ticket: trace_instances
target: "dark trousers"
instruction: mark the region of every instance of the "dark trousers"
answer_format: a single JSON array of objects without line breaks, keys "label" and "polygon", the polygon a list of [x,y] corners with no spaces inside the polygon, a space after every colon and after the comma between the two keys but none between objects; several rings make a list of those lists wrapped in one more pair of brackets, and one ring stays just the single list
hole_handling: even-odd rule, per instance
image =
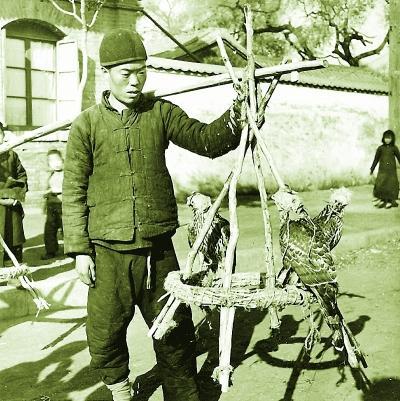
[{"label": "dark trousers", "polygon": [[[150,327],[167,300],[157,302],[165,292],[163,285],[168,272],[179,269],[171,238],[157,241],[151,251],[151,289],[146,288],[147,275],[146,250],[133,250],[126,253],[95,245],[96,280],[95,287],[89,289],[88,304],[87,334],[89,349],[92,358],[91,366],[99,371],[105,384],[119,383],[129,376],[129,359],[126,335],[128,326],[134,315],[135,305],[139,308],[147,325]],[[152,340],[162,381],[164,401],[198,401],[198,391],[196,382],[195,337],[190,308],[182,304],[177,311],[174,318],[178,324],[163,340]]]},{"label": "dark trousers", "polygon": [[46,208],[47,210],[46,215],[46,219],[44,231],[44,240],[46,252],[48,254],[56,254],[59,248],[57,238],[58,229],[62,228],[62,203],[51,203],[47,202]]}]

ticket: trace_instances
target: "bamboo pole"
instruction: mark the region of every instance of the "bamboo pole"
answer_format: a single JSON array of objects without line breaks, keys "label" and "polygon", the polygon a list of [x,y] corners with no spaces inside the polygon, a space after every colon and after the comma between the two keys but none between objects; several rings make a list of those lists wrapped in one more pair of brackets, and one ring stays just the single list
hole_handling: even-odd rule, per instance
[{"label": "bamboo pole", "polygon": [[62,121],[58,121],[36,129],[32,131],[25,132],[25,133],[16,137],[11,141],[9,141],[0,145],[0,154],[1,154],[22,144],[39,138],[69,127],[73,120],[64,120]]},{"label": "bamboo pole", "polygon": [[[216,376],[220,382],[222,392],[226,392],[229,387],[230,376],[232,369],[230,365],[230,361],[232,334],[235,311],[235,307],[221,307],[220,312],[219,350],[219,365],[217,369],[218,373]],[[236,184],[239,176],[238,169],[243,167],[240,166],[242,154],[244,159],[247,150],[249,141],[246,136],[246,142],[243,147],[239,147],[239,154],[235,171],[234,170],[232,182],[229,188],[230,235],[225,262],[225,274],[223,278],[223,287],[227,289],[231,288],[232,272],[234,256],[236,250],[236,246],[239,234],[236,211],[236,198],[236,185],[232,185],[236,179]],[[222,58],[234,85],[239,87],[240,83],[236,76],[227,54],[221,37],[218,34],[216,38]],[[232,206],[235,206],[235,212],[233,212]],[[232,248],[233,250],[233,258],[232,255]]]},{"label": "bamboo pole", "polygon": [[[239,147],[239,153],[233,177],[229,189],[229,205],[230,227],[230,236],[227,249],[225,263],[225,268],[223,280],[223,287],[228,291],[231,286],[234,261],[239,234],[239,228],[237,214],[237,185],[239,177],[241,173],[245,156],[250,141],[250,137],[248,142],[244,143],[242,147]],[[220,313],[219,361],[218,373],[218,377],[222,392],[228,392],[230,375],[232,370],[230,363],[232,343],[232,336],[235,311],[235,307],[222,307]],[[239,82],[232,67],[221,37],[217,36],[217,41],[223,60],[234,85],[239,86]],[[254,59],[251,67],[251,61],[248,60],[248,64],[247,73],[245,77],[245,83],[248,87],[249,93],[255,90],[254,71]],[[250,47],[252,43],[252,33],[248,32],[247,39]],[[253,79],[253,84],[250,83]]]},{"label": "bamboo pole", "polygon": [[152,326],[147,333],[148,337],[152,337],[153,335],[156,331],[158,327],[167,313],[169,308],[171,307],[175,299],[174,295],[170,295],[166,303],[163,308],[158,315],[154,322]]},{"label": "bamboo pole", "polygon": [[[289,63],[276,66],[259,68],[255,70],[255,79],[271,79],[277,75],[281,75],[290,73],[294,71],[303,71],[323,68],[328,66],[328,62],[325,60],[314,60],[310,61],[306,61],[293,63]],[[203,80],[203,81],[183,87],[177,88],[173,91],[169,90],[157,90],[153,92],[154,96],[159,97],[165,97],[184,93],[196,90],[208,88],[232,83],[232,79],[229,73],[224,73]],[[245,73],[240,69],[235,70],[236,74],[241,81],[243,79]]]},{"label": "bamboo pole", "polygon": [[[317,69],[327,67],[328,65],[327,60],[314,60],[295,63],[291,63],[272,67],[266,67],[255,70],[255,77],[259,79],[265,78],[270,78],[275,76],[289,73],[293,71],[301,71]],[[61,121],[58,121],[25,133],[14,140],[0,145],[0,154],[16,147],[22,144],[42,137],[63,129],[67,128],[71,125],[73,118]],[[144,94],[150,94],[158,98],[170,96],[226,84],[233,83],[229,73],[225,74],[220,74],[206,79],[201,82],[189,85],[183,86],[174,90],[168,89],[160,89],[148,92]],[[237,70],[238,77],[243,77],[241,70]]]},{"label": "bamboo pole", "polygon": [[[252,159],[258,186],[260,197],[264,228],[264,250],[266,266],[267,280],[267,288],[272,292],[275,287],[275,274],[273,252],[272,231],[267,201],[267,195],[264,178],[260,161],[259,148],[257,141],[253,141],[252,146]],[[258,128],[264,120],[264,112],[261,117],[257,113],[258,108],[257,101],[257,90],[254,77],[255,71],[255,62],[252,44],[253,42],[253,32],[251,12],[249,10],[246,14],[247,48],[248,69],[249,79],[249,91],[250,111],[253,117],[257,122]],[[273,79],[265,96],[262,100],[263,103],[260,110],[264,110],[279,82],[280,76]],[[270,323],[270,328],[278,328],[280,324],[277,310],[275,306],[271,305],[269,309]]]},{"label": "bamboo pole", "polygon": [[258,144],[271,170],[272,174],[278,185],[281,190],[287,187],[282,178],[278,170],[270,152],[261,134],[256,122],[252,114],[249,105],[247,108],[247,116],[250,127],[254,134],[257,140],[257,144]]}]

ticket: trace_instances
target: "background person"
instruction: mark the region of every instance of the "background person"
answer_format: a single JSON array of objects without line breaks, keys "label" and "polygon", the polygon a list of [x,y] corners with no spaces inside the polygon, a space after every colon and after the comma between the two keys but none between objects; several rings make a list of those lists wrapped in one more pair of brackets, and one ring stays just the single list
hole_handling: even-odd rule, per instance
[{"label": "background person", "polygon": [[378,173],[376,179],[373,192],[375,206],[380,207],[390,208],[393,206],[398,206],[396,200],[398,199],[399,191],[399,182],[396,167],[396,159],[400,164],[400,153],[398,148],[395,144],[395,135],[393,131],[388,130],[383,133],[382,140],[382,144],[378,147],[372,164],[370,170],[370,174],[372,175],[378,163],[379,163]]},{"label": "background person", "polygon": [[[23,260],[23,244],[25,240],[23,225],[24,211],[21,203],[25,200],[25,195],[28,189],[26,172],[18,156],[12,149],[8,151],[0,154],[0,233],[8,246],[21,264]],[[5,250],[0,245],[0,266],[8,265],[12,264]],[[4,142],[5,135],[3,124],[0,122],[0,145]]]}]

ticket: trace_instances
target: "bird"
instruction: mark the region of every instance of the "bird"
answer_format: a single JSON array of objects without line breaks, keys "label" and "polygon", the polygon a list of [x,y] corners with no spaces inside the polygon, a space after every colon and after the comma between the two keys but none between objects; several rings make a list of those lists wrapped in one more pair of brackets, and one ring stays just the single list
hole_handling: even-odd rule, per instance
[{"label": "bird", "polygon": [[[224,218],[217,212],[213,219],[210,227],[199,249],[201,265],[201,274],[208,276],[203,280],[203,284],[208,283],[213,279],[222,278],[222,274],[224,270],[225,258],[230,235],[230,228],[229,221]],[[192,210],[193,214],[193,218],[188,227],[188,242],[191,249],[207,218],[207,214],[212,205],[211,198],[198,192],[193,192],[187,199],[186,203]]]},{"label": "bird", "polygon": [[323,232],[329,245],[330,250],[333,250],[339,242],[342,236],[344,211],[345,207],[350,203],[351,195],[351,191],[344,187],[334,190],[331,195],[329,201],[319,214],[312,219],[313,223],[319,227]]},{"label": "bird", "polygon": [[[361,363],[363,367],[367,367],[367,362],[355,338],[346,323],[337,303],[338,287],[336,272],[331,252],[332,237],[326,234],[326,227],[321,227],[313,221],[297,193],[287,188],[278,190],[272,197],[278,209],[280,222],[280,232],[279,237],[282,254],[283,269],[295,272],[303,287],[315,296],[325,320],[332,331],[332,343],[336,350],[344,353],[350,366],[359,369]],[[291,213],[295,215],[298,219],[291,218]]]}]

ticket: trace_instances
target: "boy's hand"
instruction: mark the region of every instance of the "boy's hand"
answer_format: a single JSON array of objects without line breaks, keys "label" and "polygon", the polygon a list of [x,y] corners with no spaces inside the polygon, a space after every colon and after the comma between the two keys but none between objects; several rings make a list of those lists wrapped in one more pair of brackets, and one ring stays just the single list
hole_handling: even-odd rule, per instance
[{"label": "boy's hand", "polygon": [[81,281],[85,284],[91,287],[95,287],[95,264],[91,256],[87,255],[77,255],[75,262],[75,268]]}]

